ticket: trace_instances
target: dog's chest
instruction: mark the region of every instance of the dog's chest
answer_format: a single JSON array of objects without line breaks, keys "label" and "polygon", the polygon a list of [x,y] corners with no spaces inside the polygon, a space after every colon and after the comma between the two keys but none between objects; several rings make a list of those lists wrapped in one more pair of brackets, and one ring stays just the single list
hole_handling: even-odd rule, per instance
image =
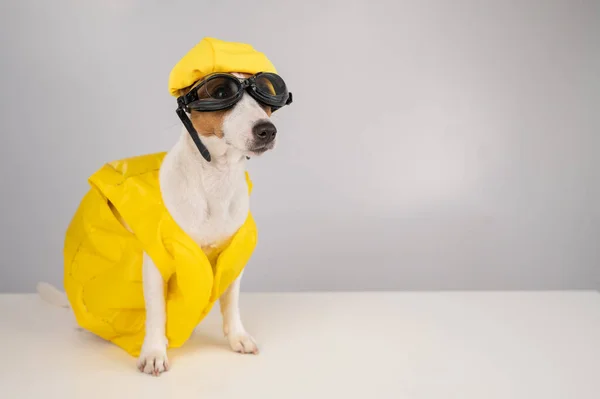
[{"label": "dog's chest", "polygon": [[165,204],[176,223],[199,245],[206,251],[213,249],[228,239],[240,228],[247,218],[249,210],[249,199],[248,190],[244,175],[242,174],[235,177],[229,176],[219,176],[204,178],[202,184],[194,184],[188,180],[187,184],[178,184],[178,190],[166,189],[164,194]]},{"label": "dog's chest", "polygon": [[245,221],[247,217],[249,209],[249,199],[246,187],[242,186],[228,197],[226,198],[218,196],[209,196],[204,203],[198,204],[198,211],[203,213],[202,222],[188,225],[189,233],[194,240],[205,249],[210,249],[215,247],[232,236],[242,225]]}]

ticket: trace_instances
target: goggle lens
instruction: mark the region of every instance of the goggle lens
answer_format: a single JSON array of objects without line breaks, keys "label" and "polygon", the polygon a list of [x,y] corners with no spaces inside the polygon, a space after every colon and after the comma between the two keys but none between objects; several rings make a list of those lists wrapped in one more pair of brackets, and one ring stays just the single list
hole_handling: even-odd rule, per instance
[{"label": "goggle lens", "polygon": [[208,99],[225,101],[234,98],[240,90],[241,86],[237,79],[226,77],[218,76],[207,80],[204,84],[198,86],[197,92],[199,101]]},{"label": "goggle lens", "polygon": [[277,101],[279,97],[287,96],[287,88],[282,78],[277,75],[269,73],[265,73],[257,76],[255,80],[256,89],[264,95],[270,97]]}]

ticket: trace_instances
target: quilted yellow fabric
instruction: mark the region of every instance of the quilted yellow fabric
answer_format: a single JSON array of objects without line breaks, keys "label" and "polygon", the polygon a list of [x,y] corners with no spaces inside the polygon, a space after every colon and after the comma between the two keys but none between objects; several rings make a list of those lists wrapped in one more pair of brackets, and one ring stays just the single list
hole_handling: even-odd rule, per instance
[{"label": "quilted yellow fabric", "polygon": [[[64,286],[78,323],[83,328],[119,346],[133,356],[138,356],[143,342],[145,325],[145,311],[142,281],[142,268],[143,250],[151,257],[163,277],[165,287],[167,319],[166,332],[170,347],[178,347],[185,343],[197,325],[211,309],[214,303],[241,272],[253,253],[257,240],[257,228],[250,212],[243,225],[227,243],[209,258],[195,242],[178,227],[163,204],[159,186],[158,172],[165,153],[157,153],[107,163],[89,178],[91,188],[83,198],[67,230],[64,245]],[[133,232],[129,232],[118,220],[108,203],[111,203]],[[246,172],[249,194],[252,189],[252,184]]]}]

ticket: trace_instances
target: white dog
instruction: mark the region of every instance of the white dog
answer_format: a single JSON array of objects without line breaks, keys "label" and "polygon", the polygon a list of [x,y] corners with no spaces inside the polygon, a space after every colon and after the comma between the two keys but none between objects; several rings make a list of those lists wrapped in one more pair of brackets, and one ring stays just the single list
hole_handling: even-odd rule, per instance
[{"label": "white dog", "polygon": [[[258,156],[274,148],[276,141],[276,129],[271,120],[271,109],[244,92],[243,97],[230,109],[211,112],[197,112],[192,110],[189,115],[194,127],[211,156],[210,162],[204,159],[185,127],[178,141],[166,155],[160,169],[159,178],[164,204],[175,221],[204,251],[208,252],[228,239],[242,226],[249,212],[249,195],[245,175],[247,158]],[[158,375],[169,368],[167,353],[168,344],[165,333],[166,313],[162,277],[150,257],[144,253],[143,268],[143,287],[146,310],[146,326],[144,342],[137,364],[139,369],[145,373]],[[242,324],[238,303],[242,273],[219,299],[223,323],[223,330],[233,351],[258,354],[258,345]],[[42,297],[56,304],[69,306],[65,297],[57,297],[55,288],[43,283],[37,286]],[[250,75],[233,74],[241,79]]]}]

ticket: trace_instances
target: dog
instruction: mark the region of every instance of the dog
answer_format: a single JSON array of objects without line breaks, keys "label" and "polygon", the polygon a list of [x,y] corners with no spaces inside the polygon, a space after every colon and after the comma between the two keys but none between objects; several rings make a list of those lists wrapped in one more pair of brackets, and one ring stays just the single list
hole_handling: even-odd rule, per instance
[{"label": "dog", "polygon": [[[189,135],[185,130],[179,140],[166,156],[160,170],[160,179],[165,205],[177,223],[207,253],[219,246],[233,235],[244,222],[249,210],[249,197],[244,175],[246,168],[247,157],[258,157],[275,147],[277,129],[271,121],[271,111],[244,92],[243,98],[230,110],[205,113],[192,111],[190,119],[212,157],[210,164],[202,159]],[[165,333],[165,309],[162,279],[149,257],[145,255],[143,266],[143,280],[147,313],[146,335],[137,367],[146,373],[158,374],[169,368],[166,350]],[[243,325],[238,304],[242,273],[219,299],[223,323],[223,330],[233,351],[243,353],[259,353],[256,342]],[[249,75],[236,73],[238,77],[245,78]]]},{"label": "dog", "polygon": [[[259,157],[275,148],[277,140],[277,129],[272,120],[274,108],[247,91],[243,92],[237,101],[226,109],[204,110],[187,109],[186,115],[179,114],[184,124],[178,140],[165,155],[158,172],[162,201],[175,223],[210,257],[212,252],[227,243],[246,221],[249,213],[249,192],[246,177],[247,160]],[[164,278],[150,255],[144,251],[142,265],[143,297],[145,308],[145,325],[143,342],[137,362],[137,368],[144,373],[156,376],[170,369],[167,351],[169,345],[165,329],[167,318]],[[243,269],[218,299],[222,318],[223,331],[232,350],[244,354],[258,354],[259,350],[255,340],[244,327],[239,307],[240,286],[243,274]],[[38,293],[48,301],[63,307],[70,306],[65,295],[46,283],[39,283]],[[253,77],[252,73],[231,71],[230,75],[235,77],[241,83]],[[134,232],[116,208],[110,206],[119,221],[129,232]],[[178,91],[178,99],[183,98],[196,88],[195,83],[189,87]],[[210,90],[218,91],[218,87]]]}]

